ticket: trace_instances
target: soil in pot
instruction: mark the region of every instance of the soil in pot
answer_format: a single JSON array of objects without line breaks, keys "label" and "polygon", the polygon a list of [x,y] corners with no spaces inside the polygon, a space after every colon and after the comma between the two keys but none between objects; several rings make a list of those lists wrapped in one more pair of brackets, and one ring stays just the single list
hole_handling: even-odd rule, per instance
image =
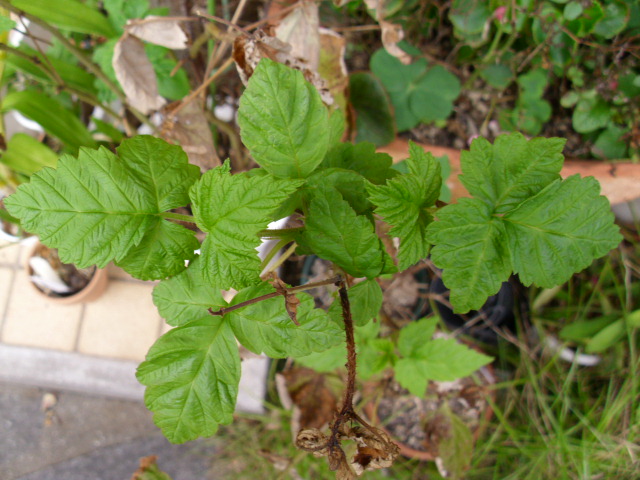
[{"label": "soil in pot", "polygon": [[[51,299],[68,301],[77,299],[81,301],[92,300],[100,294],[106,286],[107,275],[105,271],[97,269],[95,266],[79,269],[75,265],[63,263],[59,258],[58,251],[37,242],[29,258],[27,268],[33,285],[38,290]],[[95,284],[96,290],[91,289]]]},{"label": "soil in pot", "polygon": [[[377,394],[377,398],[366,406],[366,412],[374,422],[381,425],[399,445],[401,453],[405,456],[420,459],[441,461],[445,458],[445,464],[451,463],[449,446],[452,441],[458,444],[468,444],[468,455],[471,456],[473,441],[479,437],[483,424],[493,415],[488,400],[489,392],[487,387],[496,382],[490,369],[484,367],[474,375],[451,382],[430,382],[426,394],[421,398],[411,394],[390,377],[382,385],[382,391]],[[464,463],[467,459],[459,458],[453,460]]]}]

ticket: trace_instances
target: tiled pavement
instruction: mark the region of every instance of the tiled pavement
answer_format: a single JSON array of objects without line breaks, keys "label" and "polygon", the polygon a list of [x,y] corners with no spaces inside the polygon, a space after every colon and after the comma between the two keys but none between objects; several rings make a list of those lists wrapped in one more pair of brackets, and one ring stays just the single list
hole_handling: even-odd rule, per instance
[{"label": "tiled pavement", "polygon": [[[0,239],[0,380],[44,387],[74,390],[117,397],[141,399],[143,390],[135,379],[135,369],[155,340],[169,329],[152,302],[152,292],[155,282],[144,282],[133,278],[113,264],[107,267],[110,279],[106,290],[101,297],[90,303],[71,305],[59,305],[51,302],[36,292],[30,282],[24,264],[31,246],[18,244],[3,245]],[[238,410],[256,412],[261,411],[265,388],[268,361],[265,357],[243,360]]]}]

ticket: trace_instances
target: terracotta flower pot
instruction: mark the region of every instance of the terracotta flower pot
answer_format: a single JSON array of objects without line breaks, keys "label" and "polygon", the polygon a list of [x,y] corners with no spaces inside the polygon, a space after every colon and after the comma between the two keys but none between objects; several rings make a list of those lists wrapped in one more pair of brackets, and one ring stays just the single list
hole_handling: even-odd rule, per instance
[{"label": "terracotta flower pot", "polygon": [[[77,291],[66,294],[57,294],[53,292],[45,290],[32,281],[30,282],[33,287],[39,294],[44,296],[48,301],[64,305],[90,302],[95,300],[101,296],[105,290],[108,284],[108,273],[106,269],[100,269],[92,267],[94,269],[88,282]],[[52,250],[37,241],[33,246],[26,258],[25,268],[30,278],[34,273],[30,262],[32,257],[37,256],[42,252]]]},{"label": "terracotta flower pot", "polygon": [[[563,178],[576,174],[595,177],[601,185],[601,193],[608,198],[612,205],[629,202],[640,197],[640,164],[627,161],[608,162],[593,160],[579,160],[567,159],[560,173]],[[430,152],[435,156],[448,155],[451,168],[451,174],[447,181],[448,186],[452,192],[452,200],[469,195],[457,177],[461,173],[460,160],[460,150],[423,144],[419,144],[425,151]],[[377,150],[389,154],[396,162],[408,157],[408,140],[398,138],[393,142]]]}]

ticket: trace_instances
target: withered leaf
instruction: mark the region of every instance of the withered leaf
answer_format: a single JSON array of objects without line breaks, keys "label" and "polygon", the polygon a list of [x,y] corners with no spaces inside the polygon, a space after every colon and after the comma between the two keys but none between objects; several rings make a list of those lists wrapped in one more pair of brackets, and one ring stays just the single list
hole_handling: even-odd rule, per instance
[{"label": "withered leaf", "polygon": [[144,114],[157,110],[165,104],[165,100],[158,94],[157,78],[153,67],[146,54],[142,40],[125,33],[116,43],[112,62],[116,77],[122,88],[130,105],[139,110]]},{"label": "withered leaf", "polygon": [[299,420],[301,428],[321,428],[330,423],[337,408],[337,397],[326,385],[324,376],[306,368],[295,368],[281,373],[286,380],[287,388],[293,402],[300,410],[300,416]]},{"label": "withered leaf", "polygon": [[393,463],[399,454],[399,448],[390,438],[387,433],[374,427],[367,428],[361,427],[355,427],[352,431],[352,437],[358,444],[358,450],[352,462],[353,469],[357,475],[361,475],[365,471],[391,467]]},{"label": "withered leaf", "polygon": [[211,130],[202,106],[199,101],[195,100],[188,103],[181,108],[177,115],[172,115],[173,106],[182,105],[180,101],[167,107],[164,121],[162,125],[161,135],[163,139],[180,145],[188,156],[190,163],[198,166],[203,173],[221,164],[219,157],[216,153]]},{"label": "withered leaf", "polygon": [[178,20],[160,16],[149,15],[143,19],[134,19],[128,20],[124,31],[142,40],[171,49],[184,49],[188,47],[188,37],[182,29]]},{"label": "withered leaf", "polygon": [[320,58],[320,44],[319,21],[318,6],[316,2],[307,0],[299,2],[298,6],[285,16],[275,28],[275,36],[282,41],[291,46],[290,55],[300,60],[309,66],[310,69],[317,72]]},{"label": "withered leaf", "polygon": [[326,86],[325,82],[316,71],[303,61],[294,57],[291,53],[291,45],[283,42],[277,38],[268,35],[262,31],[258,31],[250,36],[238,36],[234,42],[232,56],[236,64],[237,70],[245,86],[262,58],[267,58],[295,69],[302,72],[306,80],[313,84],[319,92],[323,101],[327,105],[332,105],[334,101]]},{"label": "withered leaf", "polygon": [[301,449],[312,453],[317,457],[329,456],[328,437],[315,427],[310,429],[304,429],[299,432],[296,438],[296,446]]}]

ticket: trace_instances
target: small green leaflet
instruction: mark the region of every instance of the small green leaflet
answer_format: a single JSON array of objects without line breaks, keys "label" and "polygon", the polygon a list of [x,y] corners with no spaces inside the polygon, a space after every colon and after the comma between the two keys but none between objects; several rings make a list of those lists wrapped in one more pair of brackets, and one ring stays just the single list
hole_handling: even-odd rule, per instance
[{"label": "small green leaflet", "polygon": [[431,245],[426,238],[426,229],[433,219],[428,209],[434,205],[440,193],[441,185],[440,163],[429,153],[425,153],[422,148],[410,142],[409,149],[411,157],[407,160],[408,174],[398,176],[389,180],[386,185],[366,185],[371,201],[377,206],[375,212],[391,225],[390,235],[400,238],[400,247],[398,253],[398,264],[399,270],[404,270],[427,256]]},{"label": "small green leaflet", "polygon": [[209,283],[221,289],[227,289],[231,287],[238,289],[260,282],[260,262],[256,249],[260,243],[259,232],[267,227],[273,212],[305,182],[303,180],[279,179],[269,174],[252,176],[244,173],[231,176],[229,162],[206,172],[190,191],[192,207],[198,226],[208,234],[202,245],[201,256],[205,277]]},{"label": "small green leaflet", "polygon": [[258,164],[277,177],[305,178],[321,163],[328,149],[331,133],[328,113],[316,88],[305,80],[301,72],[264,58],[259,63],[249,81],[246,89],[240,100],[238,119],[242,140]]},{"label": "small green leaflet", "polygon": [[[198,179],[199,168],[190,164],[182,149],[150,136],[139,136],[125,141],[118,150],[118,157],[103,147],[98,150],[80,149],[78,160],[68,155],[61,157],[56,170],[46,168],[32,176],[29,184],[22,185],[5,203],[10,213],[20,219],[25,229],[39,235],[45,245],[58,248],[62,262],[73,263],[82,268],[95,264],[102,268],[113,259],[140,277],[160,279],[177,273],[184,268],[184,261],[193,255],[191,248],[195,246],[191,232],[178,225],[161,226],[163,212],[188,204],[188,189]],[[127,255],[142,242],[152,247],[145,258],[135,259]],[[165,253],[184,255],[180,260],[164,254]]]},{"label": "small green leaflet", "polygon": [[316,189],[309,208],[309,214],[306,220],[304,233],[298,238],[299,245],[308,247],[320,257],[335,263],[351,275],[355,277],[365,277],[372,278],[390,270],[393,266],[392,262],[374,231],[374,226],[368,218],[357,215],[336,189]]},{"label": "small green leaflet", "polygon": [[208,316],[172,330],[158,339],[137,371],[137,379],[147,387],[145,394],[145,404],[154,414],[154,422],[171,443],[181,443],[201,437],[211,436],[217,431],[218,425],[232,423],[240,377],[240,359],[236,342],[228,323],[222,317]]},{"label": "small green leaflet", "polygon": [[222,307],[227,305],[222,296],[220,290],[208,284],[205,278],[200,257],[196,257],[183,272],[169,279],[161,281],[153,290],[153,301],[162,317],[172,326],[179,326],[206,316],[210,307]]},{"label": "small green leaflet", "polygon": [[[383,303],[383,294],[380,285],[373,279],[369,279],[356,284],[348,289],[348,294],[352,319],[355,326],[362,326],[368,323],[373,319],[377,318]],[[342,309],[340,297],[337,297],[331,305],[328,310],[329,315],[333,321],[339,325],[343,325]]]},{"label": "small green leaflet", "polygon": [[525,285],[535,284],[544,288],[560,284],[618,245],[622,239],[607,200],[599,195],[599,185],[595,179],[573,176],[561,181],[558,173],[561,167],[559,159],[563,141],[558,139],[534,139],[527,142],[520,134],[500,136],[492,147],[486,140],[474,141],[470,152],[462,156],[463,182],[474,198],[461,200],[440,210],[435,221],[427,229],[428,240],[433,244],[432,261],[443,270],[443,281],[451,291],[450,299],[456,313],[480,308],[488,297],[496,293],[512,272],[518,274]]},{"label": "small green leaflet", "polygon": [[431,339],[435,329],[437,319],[425,319],[413,323],[401,330],[398,348],[402,357],[397,361],[395,369],[395,377],[401,385],[415,395],[424,396],[429,380],[440,381],[450,381],[467,376],[483,366],[491,362],[492,358],[477,352],[459,343],[454,339]]},{"label": "small green leaflet", "polygon": [[[224,318],[229,324],[241,344],[254,353],[263,353],[273,358],[280,358],[302,356],[326,350],[344,340],[343,330],[331,320],[324,310],[314,308],[314,299],[304,292],[297,295],[300,302],[297,309],[297,320],[300,325],[296,327],[286,311],[284,297],[279,296],[259,302],[225,314]],[[264,283],[254,287],[249,287],[239,292],[230,304],[234,305],[275,291],[269,284]]]}]

